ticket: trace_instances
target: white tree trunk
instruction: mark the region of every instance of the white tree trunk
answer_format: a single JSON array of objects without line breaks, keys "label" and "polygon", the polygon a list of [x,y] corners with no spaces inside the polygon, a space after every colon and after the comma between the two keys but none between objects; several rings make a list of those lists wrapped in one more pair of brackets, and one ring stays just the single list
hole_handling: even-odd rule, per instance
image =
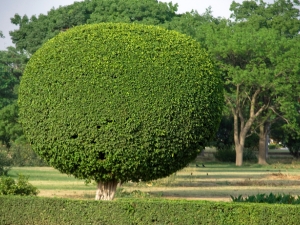
[{"label": "white tree trunk", "polygon": [[115,195],[117,186],[119,182],[117,181],[111,181],[103,182],[99,181],[97,185],[97,189],[96,193],[95,200],[113,200],[114,196]]}]

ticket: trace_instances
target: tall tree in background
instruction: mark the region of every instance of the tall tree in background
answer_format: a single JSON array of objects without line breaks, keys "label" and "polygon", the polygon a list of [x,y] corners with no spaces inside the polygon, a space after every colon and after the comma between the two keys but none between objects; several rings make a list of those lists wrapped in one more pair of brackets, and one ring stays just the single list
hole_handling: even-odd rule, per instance
[{"label": "tall tree in background", "polygon": [[12,41],[16,46],[17,50],[24,50],[29,54],[33,54],[45,42],[59,33],[67,30],[72,27],[88,23],[111,22],[132,22],[156,25],[170,21],[176,16],[177,4],[167,3],[160,2],[156,0],[87,0],[80,2],[76,2],[72,5],[61,7],[57,9],[51,9],[47,15],[40,14],[39,16],[33,16],[29,19],[27,15],[21,16],[17,14],[11,19],[11,22],[19,27],[18,29],[10,32],[10,34]]},{"label": "tall tree in background", "polygon": [[300,57],[299,52],[300,47],[298,41],[281,36],[276,30],[264,28],[258,30],[249,25],[239,26],[236,24],[231,24],[227,21],[223,21],[220,25],[209,25],[205,31],[207,36],[206,41],[206,45],[211,53],[219,63],[219,67],[223,70],[226,90],[225,96],[227,105],[231,110],[234,120],[234,138],[236,153],[236,165],[241,166],[243,162],[243,151],[245,143],[245,139],[253,127],[255,121],[266,116],[265,114],[277,108],[287,111],[286,106],[291,110],[295,110],[295,106],[291,100],[293,95],[291,89],[296,88],[299,80],[299,62]]},{"label": "tall tree in background", "polygon": [[275,0],[274,3],[269,4],[261,0],[252,0],[250,1],[244,1],[241,3],[232,2],[230,9],[232,11],[231,18],[236,22],[242,25],[245,23],[252,25],[256,29],[267,28],[271,28],[279,31],[281,35],[288,37],[292,37],[299,32],[300,28],[299,13],[299,9],[296,7],[300,5],[299,0]]},{"label": "tall tree in background", "polygon": [[8,47],[7,50],[0,51],[0,140],[8,149],[11,145],[11,142],[16,140],[22,137],[23,133],[20,125],[18,122],[18,108],[16,102],[19,82],[23,72],[28,59],[27,55],[17,51],[14,47]]},{"label": "tall tree in background", "polygon": [[[276,0],[273,4],[268,4],[261,0],[259,1],[245,1],[241,3],[232,2],[230,9],[233,12],[231,16],[240,26],[249,25],[258,30],[263,28],[274,29],[282,36],[286,38],[295,39],[294,45],[299,41],[298,37],[300,29],[300,10],[295,7],[300,5],[299,0]],[[258,121],[260,142],[259,140],[259,164],[263,164],[266,163],[267,142],[267,135],[272,124],[278,120],[282,120],[285,121],[286,125],[295,130],[295,117],[297,117],[297,112],[294,110],[290,110],[289,106],[285,104],[284,108],[279,106],[283,105],[278,104],[272,106],[268,113],[264,112],[264,116]],[[287,92],[282,94],[281,98],[289,96],[294,96],[288,100],[291,104],[297,105],[297,91],[293,89],[293,93],[287,94],[292,91],[287,88]]]},{"label": "tall tree in background", "polygon": [[180,14],[175,17],[170,21],[166,22],[165,23],[160,26],[162,26],[170,30],[175,30],[179,32],[183,33],[192,37],[199,42],[204,46],[205,44],[205,39],[206,37],[204,32],[203,31],[203,26],[204,26],[211,23],[215,24],[219,24],[221,19],[222,18],[216,18],[212,15],[212,11],[210,7],[209,6],[204,13],[200,14],[196,11],[187,12],[182,14]]}]

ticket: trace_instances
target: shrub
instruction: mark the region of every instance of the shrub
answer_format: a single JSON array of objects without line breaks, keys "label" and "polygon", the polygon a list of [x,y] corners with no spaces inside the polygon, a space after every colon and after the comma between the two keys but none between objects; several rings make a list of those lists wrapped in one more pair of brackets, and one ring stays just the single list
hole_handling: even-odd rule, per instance
[{"label": "shrub", "polygon": [[299,158],[300,150],[300,137],[295,135],[291,134],[291,130],[290,132],[287,132],[286,137],[287,135],[286,140],[286,146],[288,147],[289,151],[294,157]]},{"label": "shrub", "polygon": [[275,144],[269,144],[268,147],[270,150],[276,149],[277,147],[277,145]]},{"label": "shrub", "polygon": [[0,184],[0,195],[19,195],[23,196],[28,195],[37,195],[38,193],[38,189],[28,182],[28,176],[20,175],[18,175],[18,179],[16,183],[13,178],[9,177],[1,177]]},{"label": "shrub", "polygon": [[235,202],[242,202],[261,203],[280,204],[300,204],[300,200],[299,195],[296,199],[294,196],[287,194],[276,194],[270,193],[269,195],[263,194],[252,195],[247,197],[242,197],[242,195],[235,197],[231,196],[232,201]]},{"label": "shrub", "polygon": [[19,90],[20,120],[33,149],[52,166],[64,173],[71,174],[78,178],[107,182],[126,181],[147,181],[167,176],[184,167],[198,155],[215,133],[220,121],[223,104],[223,90],[221,77],[209,56],[196,41],[185,35],[158,27],[135,24],[109,23],[78,26],[58,35],[49,41],[32,56],[26,67]]},{"label": "shrub", "polygon": [[245,148],[243,152],[243,161],[253,162],[257,162],[257,157],[254,150],[252,149],[254,148]]},{"label": "shrub", "polygon": [[32,150],[31,146],[27,143],[20,143],[22,144],[16,143],[12,143],[12,144],[9,150],[11,155],[12,161],[13,166],[19,166],[17,167],[24,166],[47,166],[47,162],[46,164],[37,154],[37,153]]},{"label": "shrub", "polygon": [[215,158],[220,161],[225,162],[235,162],[236,158],[236,153],[233,145],[223,145],[218,147],[216,153],[214,153]]},{"label": "shrub", "polygon": [[[219,144],[219,148],[218,146],[216,153],[214,153],[215,158],[220,161],[225,162],[235,162],[236,160],[236,152],[233,145],[226,145],[220,146]],[[257,157],[254,151],[250,149],[246,148],[245,148],[243,152],[243,161],[257,161]]]},{"label": "shrub", "polygon": [[8,175],[7,174],[11,167],[12,161],[8,156],[7,152],[0,149],[0,176],[4,175]]}]

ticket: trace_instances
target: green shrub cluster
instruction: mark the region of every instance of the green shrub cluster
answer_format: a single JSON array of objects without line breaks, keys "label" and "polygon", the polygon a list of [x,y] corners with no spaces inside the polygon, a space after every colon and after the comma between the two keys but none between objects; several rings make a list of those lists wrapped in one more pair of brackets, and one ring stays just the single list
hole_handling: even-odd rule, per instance
[{"label": "green shrub cluster", "polygon": [[12,160],[10,159],[5,151],[2,151],[0,148],[0,176],[4,175],[8,175],[7,174],[10,169],[12,164]]},{"label": "green shrub cluster", "polygon": [[22,167],[23,166],[47,166],[46,162],[45,162],[38,156],[36,152],[33,151],[29,143],[18,143],[12,142],[10,143],[10,147],[9,149],[3,146],[0,150],[0,176],[3,175],[7,175],[8,172],[12,166]]},{"label": "green shrub cluster", "polygon": [[269,144],[268,147],[271,151],[272,150],[278,148],[278,145],[276,144]]},{"label": "green shrub cluster", "polygon": [[0,182],[0,195],[19,195],[23,196],[32,195],[37,195],[38,193],[38,189],[28,182],[28,177],[23,175],[18,175],[18,179],[16,183],[13,178],[9,177],[1,177]]},{"label": "green shrub cluster", "polygon": [[270,225],[274,225],[283,224],[287,225],[298,224],[300,220],[300,216],[299,212],[300,208],[298,205],[241,203],[224,203],[197,201],[159,200],[154,199],[148,200],[129,200],[127,199],[108,202],[106,201],[89,201],[48,198],[7,196],[0,196],[0,224],[8,224],[21,225],[25,224],[52,225],[62,225],[71,224],[75,225],[90,224],[97,224],[114,225],[118,224],[127,225],[159,224],[188,225],[202,224],[209,225],[233,224]]},{"label": "green shrub cluster", "polygon": [[252,195],[247,197],[242,197],[242,195],[235,197],[231,196],[233,202],[242,202],[261,203],[280,204],[300,204],[300,198],[299,196],[297,197],[287,194],[276,194],[270,193],[269,195],[263,194]]},{"label": "green shrub cluster", "polygon": [[220,161],[223,162],[235,162],[236,158],[236,153],[234,149],[234,145],[220,145],[217,147],[217,151],[214,154],[215,158]]},{"label": "green shrub cluster", "polygon": [[10,147],[9,151],[11,155],[12,165],[15,166],[19,167],[26,166],[47,166],[47,163],[42,160],[37,154],[37,153],[32,150],[31,146],[27,143],[20,143],[22,144],[16,143],[12,143],[11,147]]},{"label": "green shrub cluster", "polygon": [[[218,146],[216,153],[214,153],[215,158],[220,161],[223,162],[235,162],[236,160],[236,153],[234,147],[234,145],[225,145],[221,146]],[[243,161],[257,162],[257,157],[255,153],[252,149],[246,148],[245,148],[243,152]]]}]

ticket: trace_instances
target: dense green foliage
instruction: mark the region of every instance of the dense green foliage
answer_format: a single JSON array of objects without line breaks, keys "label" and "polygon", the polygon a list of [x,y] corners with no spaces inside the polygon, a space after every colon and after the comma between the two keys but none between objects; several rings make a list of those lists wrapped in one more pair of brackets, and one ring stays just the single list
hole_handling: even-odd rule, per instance
[{"label": "dense green foliage", "polygon": [[13,178],[9,177],[4,177],[6,176],[1,177],[0,182],[0,195],[19,195],[24,196],[33,195],[37,195],[39,191],[38,190],[38,189],[28,182],[28,177],[23,175],[18,175],[18,179],[16,183]]},{"label": "dense green foliage", "polygon": [[23,131],[21,126],[19,122],[18,121],[18,109],[17,102],[15,101],[0,110],[0,140],[5,146],[9,148],[11,146],[11,142],[14,141],[20,141],[24,140]]},{"label": "dense green foliage", "polygon": [[17,99],[17,92],[20,78],[27,62],[28,58],[24,53],[18,52],[14,47],[8,47],[7,50],[0,51],[0,143],[4,145],[9,149],[13,141],[19,141],[23,140],[23,132],[21,126],[18,122],[18,109],[16,101]]},{"label": "dense green foliage", "polygon": [[[300,47],[299,36],[295,34],[291,37],[290,35],[283,35],[276,27],[260,26],[254,26],[254,21],[256,21],[253,17],[245,18],[243,22],[238,21],[235,23],[224,20],[217,24],[212,23],[203,28],[207,37],[204,39],[205,45],[209,51],[217,61],[224,74],[225,88],[225,97],[228,108],[234,119],[234,132],[235,148],[237,152],[236,165],[242,165],[242,156],[246,138],[250,133],[255,132],[256,126],[262,125],[269,123],[274,119],[281,118],[288,118],[289,124],[294,124],[297,105],[296,97],[299,92],[299,78],[300,74],[299,59],[299,51]],[[268,130],[261,126],[259,131],[260,135],[262,150],[266,149],[264,139]],[[278,18],[275,12],[273,13],[271,19]],[[261,13],[266,13],[267,9],[261,11]],[[235,11],[237,17],[239,11]],[[290,12],[287,10],[282,14]]]},{"label": "dense green foliage", "polygon": [[299,11],[299,7],[300,3],[299,0],[276,0],[272,3],[267,3],[269,2],[261,0],[259,1],[250,1],[244,1],[240,3],[233,1],[230,7],[231,12],[232,10],[231,18],[240,23],[242,27],[245,23],[249,23],[252,27],[256,29],[265,28],[271,28],[276,30],[282,35],[288,37],[292,37],[299,32],[300,28]]},{"label": "dense green foliage", "polygon": [[[224,162],[235,162],[236,160],[236,153],[233,145],[225,145],[221,147],[221,146],[218,147],[216,153],[214,153],[215,158],[219,161]],[[253,149],[245,148],[243,154],[243,161],[253,162],[257,162],[257,157],[255,151],[251,150]]]},{"label": "dense green foliage", "polygon": [[72,5],[61,7],[57,9],[51,9],[46,15],[40,14],[38,17],[34,15],[29,19],[27,15],[21,16],[17,14],[11,19],[12,24],[19,26],[19,29],[10,32],[12,40],[18,50],[25,50],[32,55],[36,50],[40,48],[42,44],[59,33],[75,26],[86,24],[109,22],[142,23],[155,25],[164,23],[176,16],[177,6],[170,3],[166,3],[155,0],[86,0],[84,1],[76,2]]},{"label": "dense green foliage", "polygon": [[[284,130],[284,142],[285,146],[287,146],[290,152],[294,157],[299,158],[300,154],[300,134],[292,130],[286,130],[288,129]],[[300,114],[299,112],[299,118],[298,123],[300,126]]]},{"label": "dense green foliage", "polygon": [[250,195],[252,196],[242,197],[241,195],[237,197],[235,197],[231,196],[232,201],[235,202],[243,202],[260,203],[279,204],[300,204],[300,200],[299,195],[297,198],[294,196],[287,194],[275,194],[271,193],[268,195],[264,194]]},{"label": "dense green foliage", "polygon": [[49,41],[33,55],[26,67],[20,86],[19,95],[20,119],[26,134],[35,151],[52,166],[64,173],[71,174],[78,178],[92,179],[98,181],[120,180],[145,181],[167,176],[184,167],[197,156],[215,133],[219,124],[223,103],[223,92],[221,79],[208,55],[196,41],[180,33],[153,26],[121,23],[104,23],[79,26],[62,33]]},{"label": "dense green foliage", "polygon": [[11,167],[12,161],[8,156],[6,151],[3,151],[1,148],[0,151],[0,176],[4,175],[8,175],[7,174]]},{"label": "dense green foliage", "polygon": [[156,200],[119,200],[111,202],[104,202],[71,200],[50,198],[20,197],[10,196],[12,197],[0,196],[0,202],[1,206],[0,211],[0,224],[6,224],[23,225],[25,220],[28,224],[51,225],[58,224],[62,225],[67,224],[104,224],[108,225],[123,224],[137,224],[141,225],[146,224],[169,224],[180,225],[209,224],[213,225],[218,224],[229,224],[238,225],[242,224],[261,225],[273,225],[282,224],[289,225],[298,224],[300,217],[299,212],[300,206],[296,205],[285,205],[245,203],[223,203],[196,201]]},{"label": "dense green foliage", "polygon": [[[14,87],[18,82],[16,78],[14,77],[9,68],[4,65],[0,63],[0,109],[9,104],[15,99],[16,99],[16,95],[14,91]],[[0,55],[1,57],[1,53],[0,51]]]}]

